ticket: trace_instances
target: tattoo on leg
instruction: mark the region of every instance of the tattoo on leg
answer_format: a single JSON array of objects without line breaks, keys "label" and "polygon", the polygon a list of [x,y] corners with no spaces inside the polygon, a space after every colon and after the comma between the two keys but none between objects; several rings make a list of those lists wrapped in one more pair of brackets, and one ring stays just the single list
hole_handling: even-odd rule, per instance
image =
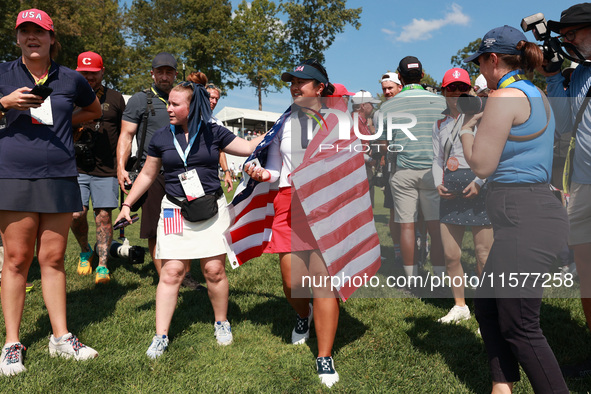
[{"label": "tattoo on leg", "polygon": [[96,251],[99,257],[99,265],[107,266],[108,252],[110,246],[113,238],[113,232],[112,223],[111,210],[97,209],[95,210],[96,218],[96,232],[97,244]]}]

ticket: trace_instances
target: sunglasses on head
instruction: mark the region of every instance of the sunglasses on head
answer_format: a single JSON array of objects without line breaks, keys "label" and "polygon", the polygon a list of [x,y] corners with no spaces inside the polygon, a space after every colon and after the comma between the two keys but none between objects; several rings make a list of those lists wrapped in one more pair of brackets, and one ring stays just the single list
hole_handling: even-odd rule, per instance
[{"label": "sunglasses on head", "polygon": [[457,90],[460,92],[467,92],[469,91],[471,87],[469,85],[462,83],[460,84],[451,84],[446,86],[445,89],[450,92],[454,92]]}]

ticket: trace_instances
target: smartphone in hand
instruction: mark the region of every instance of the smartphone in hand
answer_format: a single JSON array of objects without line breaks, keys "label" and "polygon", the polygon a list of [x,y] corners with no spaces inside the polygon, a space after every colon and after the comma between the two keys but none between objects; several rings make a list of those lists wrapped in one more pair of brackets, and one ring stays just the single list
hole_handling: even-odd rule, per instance
[{"label": "smartphone in hand", "polygon": [[115,230],[122,228],[134,223],[139,220],[139,218],[138,214],[135,214],[131,216],[131,224],[127,219],[123,218],[115,223],[113,227]]},{"label": "smartphone in hand", "polygon": [[35,86],[29,93],[29,94],[33,94],[41,97],[45,99],[54,91],[51,87],[43,85],[35,85]]}]

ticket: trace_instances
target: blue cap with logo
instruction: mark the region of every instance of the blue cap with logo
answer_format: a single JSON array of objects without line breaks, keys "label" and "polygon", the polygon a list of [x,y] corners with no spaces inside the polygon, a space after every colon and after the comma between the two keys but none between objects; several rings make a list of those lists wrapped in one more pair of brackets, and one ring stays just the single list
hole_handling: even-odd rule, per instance
[{"label": "blue cap with logo", "polygon": [[315,64],[324,69],[315,59],[308,59],[295,67],[293,71],[284,72],[280,78],[285,82],[290,82],[294,77],[304,79],[312,79],[316,80],[321,83],[328,84],[328,77],[315,67],[311,64]]},{"label": "blue cap with logo", "polygon": [[466,63],[473,62],[479,66],[478,57],[484,53],[495,53],[515,55],[522,54],[522,51],[515,48],[520,41],[527,41],[527,39],[523,33],[516,28],[506,25],[503,26],[495,28],[486,33],[477,52],[468,57],[463,60]]}]

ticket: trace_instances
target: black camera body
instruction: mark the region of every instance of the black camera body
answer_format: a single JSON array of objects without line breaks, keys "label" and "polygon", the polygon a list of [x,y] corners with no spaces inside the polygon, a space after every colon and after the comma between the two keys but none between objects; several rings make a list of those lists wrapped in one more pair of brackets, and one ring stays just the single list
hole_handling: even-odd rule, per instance
[{"label": "black camera body", "polygon": [[542,41],[542,45],[538,46],[542,50],[544,57],[549,62],[544,68],[545,71],[552,73],[560,70],[564,57],[560,41],[558,37],[551,37],[544,14],[540,13],[535,14],[522,19],[521,23],[521,27],[524,32],[532,31],[536,40]]},{"label": "black camera body", "polygon": [[484,108],[486,104],[486,97],[482,98],[478,96],[474,96],[464,93],[457,99],[456,107],[460,113],[468,115],[473,115],[484,111]]},{"label": "black camera body", "polygon": [[138,176],[139,175],[139,171],[129,171],[128,174],[128,176],[131,181],[131,183],[128,183],[126,180],[124,184],[126,190],[130,190],[132,188],[133,184]]},{"label": "black camera body", "polygon": [[76,159],[76,163],[79,168],[86,172],[90,172],[94,169],[96,165],[96,161],[94,151],[94,134],[92,129],[85,127],[80,131],[80,135],[74,144],[75,155]]}]

